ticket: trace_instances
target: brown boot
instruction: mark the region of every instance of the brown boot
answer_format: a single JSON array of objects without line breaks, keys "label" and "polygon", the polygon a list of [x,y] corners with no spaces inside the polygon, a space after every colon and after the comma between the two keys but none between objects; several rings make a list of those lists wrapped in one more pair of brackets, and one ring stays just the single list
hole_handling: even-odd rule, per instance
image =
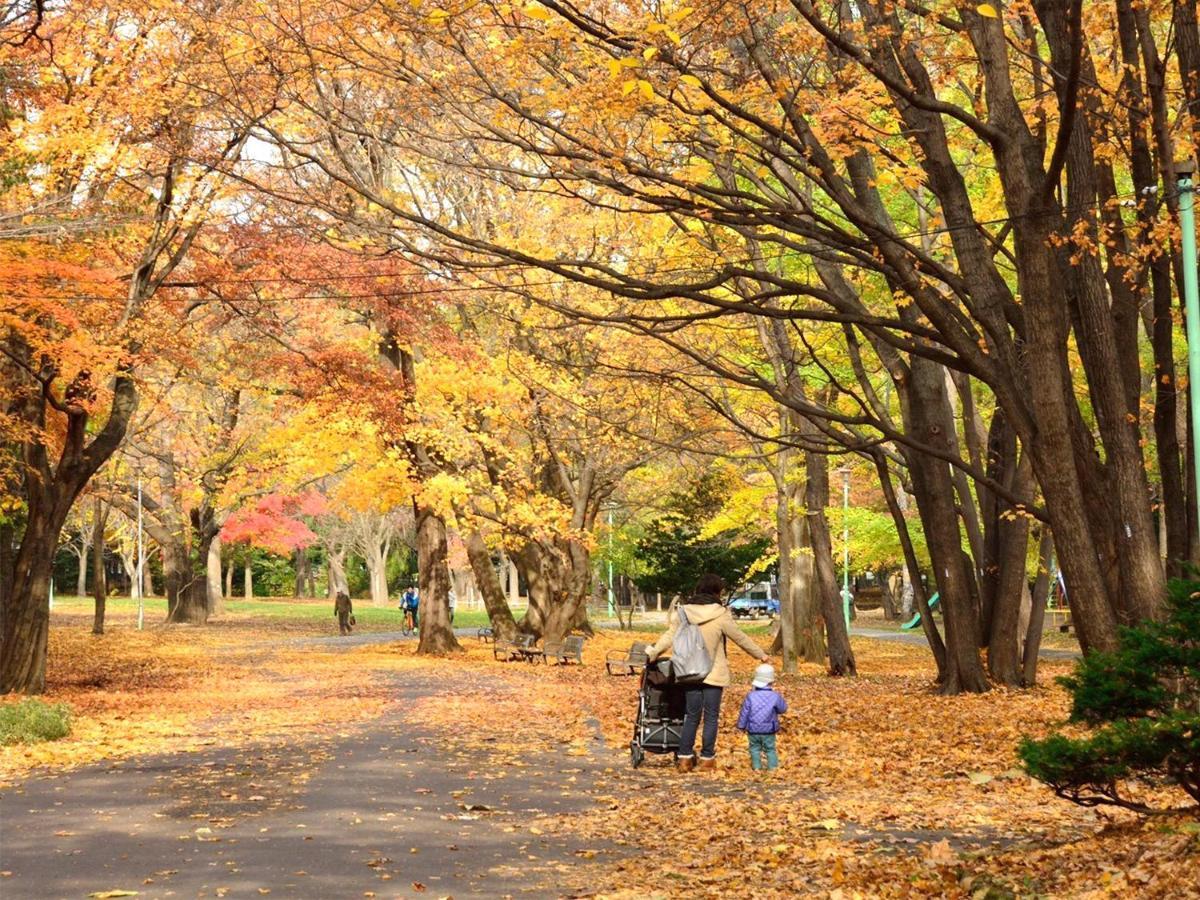
[{"label": "brown boot", "polygon": [[710,758],[700,757],[698,764],[698,769],[702,771],[712,771],[716,769],[716,763],[715,758]]},{"label": "brown boot", "polygon": [[694,756],[687,757],[679,757],[676,761],[676,767],[679,772],[684,773],[692,771],[696,766],[696,760]]}]

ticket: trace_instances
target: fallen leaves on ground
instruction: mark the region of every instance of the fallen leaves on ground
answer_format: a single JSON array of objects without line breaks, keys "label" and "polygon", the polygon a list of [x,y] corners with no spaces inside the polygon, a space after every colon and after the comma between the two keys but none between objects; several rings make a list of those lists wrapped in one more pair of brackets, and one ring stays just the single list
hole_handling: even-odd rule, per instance
[{"label": "fallen leaves on ground", "polygon": [[[514,835],[567,837],[578,845],[573,866],[556,868],[557,887],[611,897],[681,896],[976,897],[1200,897],[1200,826],[1189,816],[1144,819],[1071,806],[1020,772],[1013,748],[1021,734],[1041,735],[1065,718],[1068,698],[1057,686],[947,698],[932,693],[930,660],[921,647],[856,639],[861,678],[829,679],[814,665],[779,680],[791,708],[779,737],[780,770],[751,773],[744,740],[732,727],[754,663],[741,654],[731,656],[736,680],[725,696],[716,772],[680,776],[661,755],[633,771],[627,757],[639,679],[604,675],[603,656],[649,634],[605,631],[588,642],[583,668],[496,662],[489,646],[467,638],[464,653],[447,660],[419,658],[412,642],[345,648],[299,642],[290,623],[233,617],[208,629],[158,628],[139,632],[120,620],[101,638],[86,633],[85,622],[56,623],[51,640],[50,700],[69,702],[76,711],[73,734],[60,742],[0,749],[0,780],[10,780],[37,767],[55,771],[98,760],[213,746],[288,746],[334,738],[392,708],[432,735],[446,753],[485,751],[495,780],[517,771],[534,778],[550,764],[592,802],[585,812],[502,825]],[[174,783],[166,800],[218,827],[235,816],[268,814],[301,790],[310,772],[303,766],[264,766],[263,773],[240,762],[236,770],[210,766]],[[434,696],[403,701],[393,686],[408,676],[439,686]],[[463,816],[490,816],[493,809],[462,799]],[[1043,666],[1043,685],[1068,668],[1060,662]],[[208,826],[195,840],[220,840]]]}]

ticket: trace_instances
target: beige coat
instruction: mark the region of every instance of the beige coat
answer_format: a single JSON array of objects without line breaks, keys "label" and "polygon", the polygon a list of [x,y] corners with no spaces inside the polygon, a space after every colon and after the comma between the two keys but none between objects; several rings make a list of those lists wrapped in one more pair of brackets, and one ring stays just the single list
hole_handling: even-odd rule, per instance
[{"label": "beige coat", "polygon": [[[750,656],[764,662],[770,658],[756,643],[736,626],[730,613],[723,605],[713,604],[686,604],[682,606],[689,622],[698,626],[713,663],[712,669],[702,683],[712,686],[725,687],[731,683],[731,674],[726,653],[726,639],[731,639]],[[673,606],[669,616],[669,629],[646,651],[652,660],[671,646],[679,624],[677,608]]]}]

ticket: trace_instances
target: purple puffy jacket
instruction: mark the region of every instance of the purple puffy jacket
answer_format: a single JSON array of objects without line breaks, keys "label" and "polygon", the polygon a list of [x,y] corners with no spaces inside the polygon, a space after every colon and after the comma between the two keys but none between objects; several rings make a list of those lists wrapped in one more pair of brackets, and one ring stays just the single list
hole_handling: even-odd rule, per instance
[{"label": "purple puffy jacket", "polygon": [[770,688],[754,688],[747,696],[743,704],[736,728],[751,734],[775,734],[778,730],[779,724],[778,715],[787,711],[786,701],[778,692]]}]

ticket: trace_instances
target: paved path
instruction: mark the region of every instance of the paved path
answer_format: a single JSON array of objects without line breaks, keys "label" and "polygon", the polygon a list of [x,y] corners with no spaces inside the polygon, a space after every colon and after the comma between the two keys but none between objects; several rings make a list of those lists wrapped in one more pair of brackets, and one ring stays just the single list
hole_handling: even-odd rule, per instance
[{"label": "paved path", "polygon": [[[0,794],[0,894],[8,900],[31,898],[81,898],[98,891],[136,890],[139,897],[335,897],[557,896],[555,867],[575,862],[580,851],[610,853],[614,850],[528,829],[530,817],[582,809],[594,802],[586,791],[602,767],[582,757],[546,753],[496,771],[485,753],[454,747],[390,714],[354,734],[278,746],[151,757],[31,779]],[[401,689],[413,698],[454,689],[448,684],[408,676]],[[462,685],[457,689],[486,690],[486,685]]]},{"label": "paved path", "polygon": [[[852,627],[851,636],[928,646],[928,642],[923,632],[918,630],[908,631],[897,631]],[[1082,654],[1077,650],[1040,647],[1039,652],[1040,657],[1050,659],[1076,659]]]}]

